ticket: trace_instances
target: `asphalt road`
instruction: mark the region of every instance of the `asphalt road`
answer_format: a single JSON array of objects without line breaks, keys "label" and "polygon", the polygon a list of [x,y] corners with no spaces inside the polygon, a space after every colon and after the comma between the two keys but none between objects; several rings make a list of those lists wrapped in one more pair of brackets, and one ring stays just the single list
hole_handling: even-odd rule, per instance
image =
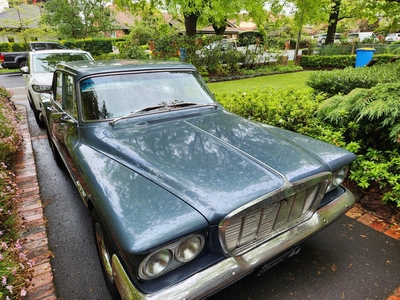
[{"label": "asphalt road", "polygon": [[[323,300],[342,299],[360,300],[373,299],[386,300],[389,296],[400,284],[400,242],[374,230],[344,215],[334,224],[306,241],[299,254],[284,261],[258,277],[250,275],[211,297],[212,300],[241,299],[245,300],[266,299],[319,299]],[[60,168],[54,163],[44,130],[38,128],[28,104],[20,75],[0,75],[0,84],[14,92],[14,103],[25,105],[29,113],[29,122],[44,210],[48,223],[49,248],[55,254],[51,261],[53,269],[58,298],[63,300],[110,299],[102,277],[93,237],[89,213],[84,206],[65,168]]]}]

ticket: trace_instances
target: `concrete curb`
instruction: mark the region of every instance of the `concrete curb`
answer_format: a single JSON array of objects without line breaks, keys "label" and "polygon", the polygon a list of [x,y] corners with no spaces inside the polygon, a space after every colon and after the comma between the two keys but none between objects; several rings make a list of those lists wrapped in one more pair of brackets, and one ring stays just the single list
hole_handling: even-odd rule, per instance
[{"label": "concrete curb", "polygon": [[[20,232],[23,239],[23,250],[26,254],[34,263],[31,283],[27,290],[27,295],[24,299],[33,300],[57,300],[52,269],[50,262],[52,254],[48,247],[46,227],[46,221],[43,212],[40,191],[37,179],[36,168],[29,130],[28,124],[26,107],[22,105],[16,105],[18,112],[22,117],[19,125],[24,138],[24,145],[23,150],[18,155],[16,170],[16,181],[18,189],[18,208]],[[400,240],[400,226],[386,222],[362,209],[361,205],[357,204],[345,214],[349,217],[355,219],[360,222],[395,239]],[[400,286],[399,286],[387,300],[400,300]]]},{"label": "concrete curb", "polygon": [[18,203],[17,207],[18,215],[18,223],[23,247],[22,250],[30,260],[34,262],[32,269],[32,279],[27,290],[27,295],[23,299],[34,300],[42,299],[45,300],[57,300],[54,283],[52,268],[50,262],[50,258],[52,254],[48,247],[48,242],[46,228],[46,221],[44,217],[39,186],[37,178],[36,167],[29,130],[27,116],[26,106],[16,105],[18,113],[22,118],[19,124],[20,130],[23,135],[23,150],[17,154],[17,163],[15,167],[15,171],[17,188],[17,197]]}]

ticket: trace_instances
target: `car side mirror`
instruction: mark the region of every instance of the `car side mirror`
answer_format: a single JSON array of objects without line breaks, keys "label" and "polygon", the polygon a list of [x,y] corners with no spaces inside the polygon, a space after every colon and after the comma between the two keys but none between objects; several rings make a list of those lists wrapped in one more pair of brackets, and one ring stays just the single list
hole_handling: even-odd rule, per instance
[{"label": "car side mirror", "polygon": [[23,74],[29,74],[29,67],[27,66],[25,66],[20,69]]}]

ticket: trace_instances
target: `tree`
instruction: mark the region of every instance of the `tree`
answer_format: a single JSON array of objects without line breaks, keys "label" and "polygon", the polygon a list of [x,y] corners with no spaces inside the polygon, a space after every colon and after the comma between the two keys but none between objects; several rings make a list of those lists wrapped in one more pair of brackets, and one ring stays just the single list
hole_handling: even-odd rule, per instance
[{"label": "tree", "polygon": [[397,31],[400,20],[400,0],[332,0],[328,24],[326,44],[332,44],[334,41],[334,36],[336,31],[336,27],[339,21],[345,18],[367,19],[371,23],[376,22],[384,17],[391,19],[391,23],[392,31]]},{"label": "tree", "polygon": [[[182,16],[184,23],[186,36],[193,37],[196,35],[198,24],[204,25],[212,24],[218,34],[223,34],[227,24],[227,20],[241,16],[243,10],[247,11],[248,16],[252,18],[257,25],[262,25],[266,17],[264,9],[265,0],[239,0],[235,1],[227,0],[167,0],[163,1],[159,0],[150,0],[151,6],[164,9],[175,16]],[[120,7],[129,8],[131,12],[137,11],[137,8],[143,6],[142,2],[147,4],[147,0],[140,0],[136,1],[128,0],[118,0],[114,2]]]},{"label": "tree", "polygon": [[284,8],[290,7],[294,16],[295,28],[297,32],[297,36],[295,54],[295,60],[299,49],[302,28],[307,24],[319,23],[323,20],[326,20],[330,0],[291,0],[285,1],[277,0],[273,0],[269,2],[272,8],[275,13],[282,13]]},{"label": "tree", "polygon": [[43,17],[43,21],[51,26],[55,27],[61,38],[82,38],[102,36],[102,35],[113,30],[113,18],[111,10],[106,6],[107,2],[102,0],[53,0],[45,3],[45,13]]}]

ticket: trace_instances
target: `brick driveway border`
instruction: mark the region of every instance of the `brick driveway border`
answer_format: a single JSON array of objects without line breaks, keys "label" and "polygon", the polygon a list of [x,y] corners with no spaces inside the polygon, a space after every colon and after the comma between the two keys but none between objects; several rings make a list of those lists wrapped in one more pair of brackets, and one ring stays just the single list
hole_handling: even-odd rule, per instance
[{"label": "brick driveway border", "polygon": [[23,299],[34,300],[57,300],[50,261],[52,254],[48,247],[48,242],[46,228],[46,221],[43,212],[43,207],[41,199],[40,190],[37,178],[36,167],[28,124],[26,107],[22,105],[16,105],[18,113],[21,117],[19,124],[20,130],[23,136],[23,148],[17,155],[17,163],[15,167],[15,171],[17,188],[17,199],[18,225],[23,247],[22,250],[26,255],[34,264],[32,268],[32,279],[27,290],[27,294]]}]

